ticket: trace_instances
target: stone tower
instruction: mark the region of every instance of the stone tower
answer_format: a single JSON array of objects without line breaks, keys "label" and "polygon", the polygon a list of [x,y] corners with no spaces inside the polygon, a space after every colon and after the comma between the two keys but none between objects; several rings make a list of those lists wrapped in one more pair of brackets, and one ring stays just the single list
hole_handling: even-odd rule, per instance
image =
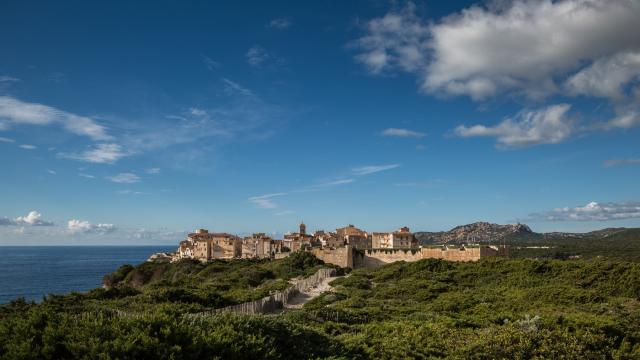
[{"label": "stone tower", "polygon": [[306,224],[305,226],[304,222],[301,222],[300,226],[299,227],[300,231],[298,232],[302,235],[306,235]]}]

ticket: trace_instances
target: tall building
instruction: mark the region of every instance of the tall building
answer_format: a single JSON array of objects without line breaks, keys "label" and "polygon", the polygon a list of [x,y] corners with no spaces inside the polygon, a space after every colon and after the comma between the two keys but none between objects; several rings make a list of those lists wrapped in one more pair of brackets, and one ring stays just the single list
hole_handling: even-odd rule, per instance
[{"label": "tall building", "polygon": [[257,233],[249,237],[244,237],[242,245],[242,258],[267,258],[271,257],[272,253],[272,245],[273,239],[272,239],[264,233]]},{"label": "tall building", "polygon": [[368,233],[355,227],[354,225],[350,224],[347,226],[342,228],[336,229],[336,233],[338,240],[343,242],[343,245],[349,245],[355,248],[363,249],[364,248],[371,248],[371,238]]},{"label": "tall building", "polygon": [[372,233],[372,248],[382,249],[386,248],[393,249],[400,249],[417,248],[419,244],[415,237],[408,227],[403,227],[398,230],[393,232],[376,232]]},{"label": "tall building", "polygon": [[188,234],[187,239],[181,242],[178,249],[179,257],[183,258],[187,257],[196,259],[202,261],[206,261],[214,259],[230,259],[242,257],[242,239],[234,235],[226,233],[210,233],[205,229],[198,229],[196,232]]}]

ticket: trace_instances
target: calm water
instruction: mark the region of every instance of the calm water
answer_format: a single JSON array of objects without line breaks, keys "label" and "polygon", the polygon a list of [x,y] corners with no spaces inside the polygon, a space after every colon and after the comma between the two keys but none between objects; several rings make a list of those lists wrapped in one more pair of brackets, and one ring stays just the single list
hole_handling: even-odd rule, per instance
[{"label": "calm water", "polygon": [[103,276],[115,270],[123,264],[138,264],[145,261],[152,253],[174,251],[176,246],[139,246],[134,247],[112,246],[83,246],[59,247],[0,247],[0,304],[22,296],[28,300],[40,301],[44,295],[51,293],[62,294],[74,291],[84,291],[101,286]]}]

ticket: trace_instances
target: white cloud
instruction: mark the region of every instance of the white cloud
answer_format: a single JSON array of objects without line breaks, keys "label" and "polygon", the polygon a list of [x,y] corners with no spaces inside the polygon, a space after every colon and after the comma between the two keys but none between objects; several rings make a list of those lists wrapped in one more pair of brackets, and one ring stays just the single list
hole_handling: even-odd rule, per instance
[{"label": "white cloud", "polygon": [[394,186],[401,187],[410,187],[425,188],[429,188],[438,187],[443,185],[447,182],[441,179],[436,179],[434,180],[413,182],[399,183],[394,184]]},{"label": "white cloud", "polygon": [[356,61],[362,63],[372,74],[379,74],[387,70],[391,71],[398,69],[408,72],[423,72],[427,62],[429,28],[415,13],[415,6],[411,3],[400,12],[393,11],[380,18],[373,19],[366,24],[366,35],[351,44],[361,49],[362,53],[356,56]]},{"label": "white cloud", "polygon": [[606,130],[610,130],[618,128],[627,129],[640,125],[640,112],[634,111],[633,110],[623,113],[608,121],[600,125],[600,127]]},{"label": "white cloud", "polygon": [[640,158],[630,158],[628,159],[612,159],[604,161],[603,165],[606,167],[620,166],[623,165],[640,165]]},{"label": "white cloud", "polygon": [[290,20],[286,18],[277,18],[270,21],[267,26],[268,28],[283,29],[289,28],[292,24]]},{"label": "white cloud", "polygon": [[115,193],[126,195],[141,195],[145,194],[144,192],[129,190],[119,190]]},{"label": "white cloud", "polygon": [[107,133],[106,128],[89,118],[70,113],[45,105],[34,103],[24,102],[15,98],[6,96],[0,96],[0,119],[7,121],[12,124],[41,125],[59,124],[68,131],[75,134],[88,137],[96,141],[102,141],[112,139]]},{"label": "white cloud", "polygon": [[84,233],[103,234],[110,233],[116,230],[115,226],[112,224],[92,224],[87,221],[73,219],[68,221],[67,229],[73,234],[80,233]]},{"label": "white cloud", "polygon": [[[192,107],[177,115],[172,115],[161,118],[154,119],[153,125],[136,123],[130,125],[137,127],[123,135],[120,142],[125,150],[119,150],[122,156],[175,147],[167,155],[174,166],[192,166],[196,163],[202,161],[203,155],[219,146],[233,142],[243,142],[261,140],[272,136],[278,128],[287,118],[287,110],[263,100],[249,89],[229,79],[222,79],[225,100],[224,105],[216,107]],[[198,146],[186,146],[193,143]]]},{"label": "white cloud", "polygon": [[254,95],[251,90],[242,86],[236,82],[233,81],[226,78],[222,79],[225,85],[225,89],[224,89],[227,94],[230,95],[238,94],[246,96],[254,96]]},{"label": "white cloud", "polygon": [[24,216],[20,216],[14,219],[4,218],[0,218],[0,225],[6,225],[29,226],[52,226],[55,224],[52,222],[43,220],[42,216],[39,212],[35,211],[31,211],[28,215]]},{"label": "white cloud", "polygon": [[615,202],[603,203],[591,202],[584,206],[572,208],[567,207],[561,208],[557,208],[547,212],[530,214],[529,220],[540,221],[603,221],[640,218],[640,202],[613,203]]},{"label": "white cloud", "polygon": [[94,175],[83,173],[79,173],[78,176],[91,179],[94,179],[95,177]]},{"label": "white cloud", "polygon": [[28,150],[33,150],[37,149],[37,147],[33,145],[27,144],[22,144],[18,146],[20,147],[20,148]]},{"label": "white cloud", "polygon": [[629,96],[625,92],[624,86],[628,84],[640,77],[640,51],[625,51],[606,57],[597,60],[587,67],[581,70],[566,80],[566,87],[571,94],[608,98],[617,101],[621,101]]},{"label": "white cloud", "polygon": [[285,210],[283,211],[282,211],[274,213],[275,216],[282,216],[291,214],[295,213],[294,211],[290,210]]},{"label": "white cloud", "polygon": [[338,179],[340,180],[336,180],[324,182],[314,185],[313,188],[331,187],[336,186],[348,184],[355,182],[355,179]]},{"label": "white cloud", "polygon": [[50,169],[46,171],[48,172],[48,173],[52,175],[56,175],[58,173],[55,171]]},{"label": "white cloud", "polygon": [[372,165],[357,167],[352,169],[352,172],[357,175],[366,175],[375,173],[392,169],[396,168],[400,166],[400,164],[390,164],[386,165]]},{"label": "white cloud", "polygon": [[136,183],[140,181],[140,177],[133,173],[119,173],[119,174],[112,176],[106,177],[111,181],[117,183]]},{"label": "white cloud", "polygon": [[9,76],[3,75],[5,76],[0,76],[0,82],[19,82],[20,80],[20,79],[10,76]]},{"label": "white cloud", "polygon": [[0,137],[0,142],[13,143],[15,142],[15,140],[8,138],[4,137]]},{"label": "white cloud", "polygon": [[422,138],[427,135],[421,132],[420,132],[407,129],[397,128],[388,128],[382,131],[383,136],[395,137],[414,138]]},{"label": "white cloud", "polygon": [[262,47],[258,45],[254,45],[249,49],[245,55],[248,64],[254,67],[259,67],[266,61],[271,57],[266,50]]},{"label": "white cloud", "polygon": [[633,49],[640,50],[640,38],[635,34],[640,33],[640,2],[624,0],[607,0],[521,1],[517,0],[498,7],[485,8],[473,6],[446,17],[437,23],[429,24],[416,15],[415,7],[411,4],[400,11],[392,11],[380,18],[373,19],[366,24],[366,34],[354,43],[362,52],[355,58],[375,74],[396,69],[414,73],[419,77],[422,89],[428,92],[452,95],[467,95],[477,100],[486,98],[508,90],[519,92],[532,97],[540,97],[557,92],[556,78],[567,76],[589,63]]},{"label": "white cloud", "polygon": [[273,193],[269,194],[258,196],[251,197],[247,200],[260,208],[267,209],[273,209],[279,207],[272,199],[276,197],[287,195],[287,193]]},{"label": "white cloud", "polygon": [[488,127],[483,125],[476,125],[468,127],[463,125],[457,127],[454,131],[455,135],[462,137],[495,137],[499,147],[523,147],[541,144],[552,144],[561,142],[565,140],[575,132],[573,121],[567,116],[571,106],[567,104],[559,104],[550,106],[537,110],[526,110],[519,113],[513,118],[508,118],[496,125]]},{"label": "white cloud", "polygon": [[205,56],[203,56],[203,61],[206,67],[211,71],[218,69],[221,65],[220,63],[214,60],[209,57]]},{"label": "white cloud", "polygon": [[116,162],[122,158],[129,155],[129,154],[125,152],[119,144],[109,143],[101,143],[103,144],[98,144],[93,148],[80,153],[59,153],[58,155],[65,158],[92,163],[102,163],[111,164]]},{"label": "white cloud", "polygon": [[161,170],[160,168],[149,168],[144,171],[148,174],[159,174]]}]

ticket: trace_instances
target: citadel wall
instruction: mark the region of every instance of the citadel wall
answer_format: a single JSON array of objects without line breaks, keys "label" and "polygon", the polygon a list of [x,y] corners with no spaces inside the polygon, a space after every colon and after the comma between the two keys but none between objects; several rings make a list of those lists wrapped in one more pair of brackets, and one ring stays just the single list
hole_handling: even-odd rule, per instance
[{"label": "citadel wall", "polygon": [[339,248],[334,250],[322,249],[314,249],[313,252],[315,256],[327,263],[334,264],[343,267],[359,268],[366,267],[376,267],[399,261],[413,262],[428,258],[441,259],[449,261],[477,261],[484,257],[499,256],[506,256],[506,250],[484,246],[482,247],[446,248],[439,247],[429,248],[401,249],[366,249],[355,251],[349,247]]}]

